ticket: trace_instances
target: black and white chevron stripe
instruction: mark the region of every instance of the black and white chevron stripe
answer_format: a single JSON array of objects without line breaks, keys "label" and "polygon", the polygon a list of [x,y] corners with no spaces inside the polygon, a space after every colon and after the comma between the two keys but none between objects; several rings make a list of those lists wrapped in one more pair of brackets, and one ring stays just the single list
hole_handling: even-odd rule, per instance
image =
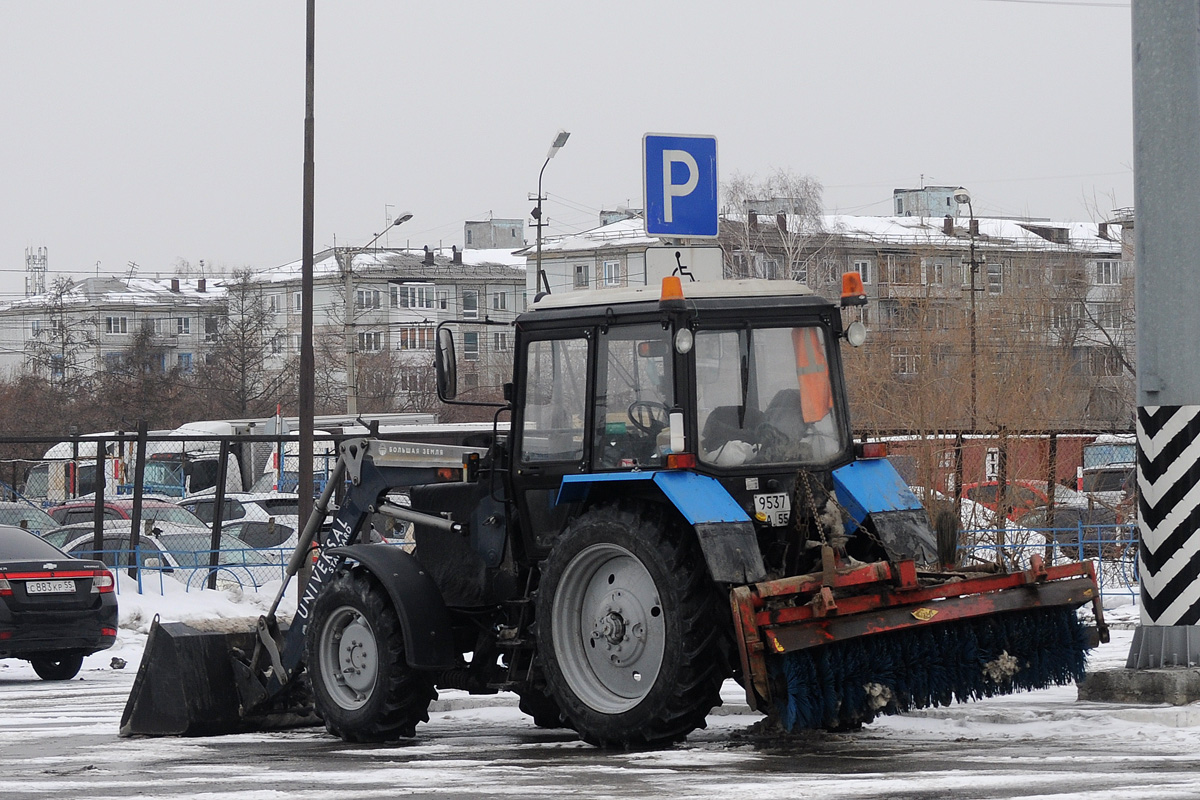
[{"label": "black and white chevron stripe", "polygon": [[1137,420],[1139,512],[1141,539],[1140,555],[1142,623],[1156,625],[1194,625],[1200,622],[1200,405],[1139,407]]}]

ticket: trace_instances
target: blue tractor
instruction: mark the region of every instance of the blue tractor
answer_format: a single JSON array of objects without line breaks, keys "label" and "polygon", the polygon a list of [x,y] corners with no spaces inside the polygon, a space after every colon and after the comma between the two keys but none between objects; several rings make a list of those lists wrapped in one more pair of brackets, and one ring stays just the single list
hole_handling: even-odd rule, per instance
[{"label": "blue tractor", "polygon": [[[1009,574],[955,565],[956,524],[934,525],[885,458],[868,458],[852,437],[839,343],[862,343],[861,323],[843,326],[841,307],[866,301],[851,272],[838,305],[793,282],[731,281],[580,292],[542,297],[516,320],[513,376],[496,405],[494,435],[480,447],[407,443],[371,437],[343,442],[339,463],[289,567],[293,573],[304,563],[337,484],[348,486],[291,621],[267,614],[253,631],[220,635],[167,624],[155,628],[121,726],[125,734],[204,734],[319,720],[334,734],[350,741],[385,741],[414,735],[439,687],[486,693],[512,690],[539,725],[568,727],[599,747],[654,747],[679,741],[704,723],[728,678],[741,682],[748,702],[787,729],[854,727],[883,714],[1079,679],[1088,649],[1105,632],[1090,564],[1045,565],[1036,556],[1028,570]],[[447,403],[489,403],[460,392],[451,325],[437,330],[438,395]],[[415,525],[415,549],[364,542],[366,519],[379,512]],[[1083,627],[1075,609],[1092,602],[1098,628]]]}]

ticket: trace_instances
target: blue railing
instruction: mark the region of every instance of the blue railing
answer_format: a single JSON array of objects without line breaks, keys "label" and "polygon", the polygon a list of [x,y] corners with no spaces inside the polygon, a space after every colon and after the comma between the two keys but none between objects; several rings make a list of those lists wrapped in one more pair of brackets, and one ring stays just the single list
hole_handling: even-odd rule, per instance
[{"label": "blue railing", "polygon": [[1140,538],[1137,524],[1079,525],[1074,527],[1038,529],[980,529],[964,530],[960,538],[959,556],[968,564],[972,560],[994,562],[998,560],[1010,569],[1027,565],[1032,554],[1041,554],[1048,564],[1087,560],[1093,561],[1101,594],[1137,597],[1139,590],[1138,553]]},{"label": "blue railing", "polygon": [[[81,557],[101,560],[112,570],[134,579],[140,594],[148,588],[161,594],[170,581],[182,586],[185,591],[207,588],[209,575],[215,574],[218,588],[237,588],[254,591],[268,583],[285,577],[287,564],[292,552],[291,548],[255,548],[225,549],[218,551],[218,563],[216,567],[209,566],[213,551],[208,549],[163,551],[157,548],[140,546],[133,549],[107,549],[77,554]],[[120,593],[120,581],[116,589]]]}]

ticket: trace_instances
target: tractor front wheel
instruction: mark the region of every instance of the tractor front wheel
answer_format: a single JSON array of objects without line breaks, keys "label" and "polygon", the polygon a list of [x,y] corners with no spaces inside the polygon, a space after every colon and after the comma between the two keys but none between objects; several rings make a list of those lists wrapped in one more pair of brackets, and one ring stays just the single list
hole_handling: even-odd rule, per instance
[{"label": "tractor front wheel", "polygon": [[696,540],[656,509],[607,506],[584,513],[560,537],[542,571],[537,606],[539,648],[548,685],[560,708],[585,741],[601,746],[642,747],[666,745],[684,739],[693,729],[704,727],[706,714],[720,702],[719,689],[727,674],[715,604],[719,595],[710,579]]},{"label": "tractor front wheel", "polygon": [[428,720],[428,706],[437,695],[432,674],[411,670],[406,661],[401,624],[384,588],[364,571],[344,571],[322,592],[314,604],[306,656],[316,708],[330,733],[350,742],[379,742],[414,736],[416,723]]}]

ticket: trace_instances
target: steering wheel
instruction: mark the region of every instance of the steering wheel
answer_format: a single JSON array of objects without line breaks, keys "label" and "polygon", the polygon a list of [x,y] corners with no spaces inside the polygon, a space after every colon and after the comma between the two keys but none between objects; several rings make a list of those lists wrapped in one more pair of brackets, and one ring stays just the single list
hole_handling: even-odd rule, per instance
[{"label": "steering wheel", "polygon": [[[655,436],[661,431],[669,427],[669,420],[670,409],[666,404],[657,401],[639,400],[630,404],[627,410],[627,415],[633,426],[646,435]],[[658,419],[656,412],[662,411],[662,420]]]}]

